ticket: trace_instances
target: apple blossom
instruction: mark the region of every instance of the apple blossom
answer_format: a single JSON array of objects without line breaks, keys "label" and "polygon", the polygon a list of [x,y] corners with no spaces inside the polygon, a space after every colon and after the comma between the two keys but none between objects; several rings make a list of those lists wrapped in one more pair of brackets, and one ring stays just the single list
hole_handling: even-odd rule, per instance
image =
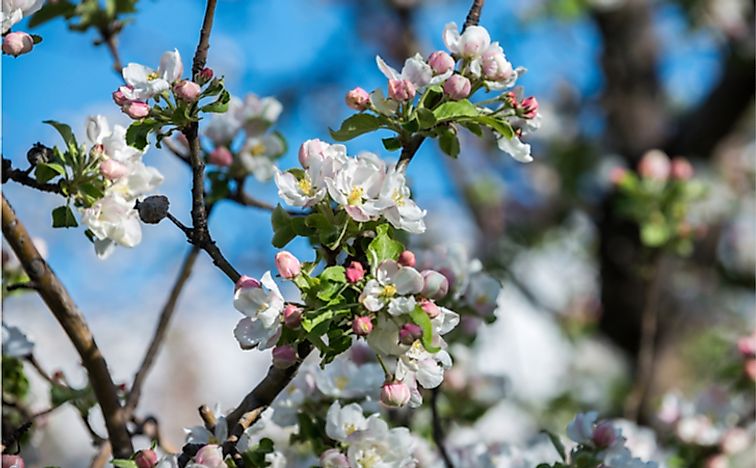
[{"label": "apple blossom", "polygon": [[367,336],[371,332],[373,328],[373,324],[371,318],[368,316],[361,316],[353,318],[352,329],[355,334],[359,336]]},{"label": "apple blossom", "polygon": [[659,150],[650,150],[643,155],[638,165],[638,172],[642,177],[659,182],[663,182],[667,180],[670,174],[671,168],[671,163],[667,155],[663,152]]},{"label": "apple blossom", "polygon": [[467,59],[475,59],[479,58],[491,43],[490,36],[487,30],[483,27],[475,25],[465,28],[463,33],[460,35],[456,23],[452,22],[446,25],[443,32],[443,40],[448,49],[454,54]]},{"label": "apple blossom", "polygon": [[6,34],[12,26],[20,21],[25,17],[28,17],[40,10],[46,1],[42,0],[3,0],[0,15],[1,30],[2,34]]},{"label": "apple blossom", "polygon": [[523,163],[530,163],[533,159],[531,155],[531,145],[522,142],[520,138],[516,135],[510,138],[501,135],[497,135],[497,145],[500,150],[507,153],[516,160]]},{"label": "apple blossom", "polygon": [[580,413],[576,414],[572,421],[567,425],[567,434],[570,439],[580,444],[591,444],[593,439],[594,426],[595,426],[598,415],[594,410],[586,413]]},{"label": "apple blossom", "polygon": [[280,319],[284,306],[284,300],[270,273],[266,271],[260,282],[246,281],[241,283],[236,289],[234,295],[234,307],[246,317],[240,320],[233,332],[242,349],[251,349],[257,347],[261,349],[272,347],[281,331]]},{"label": "apple blossom", "polygon": [[467,98],[470,94],[471,86],[470,80],[461,75],[454,74],[444,83],[443,88],[445,94],[452,100],[459,100]]},{"label": "apple blossom", "polygon": [[333,176],[325,179],[329,194],[334,201],[343,207],[353,220],[360,222],[364,222],[378,217],[379,213],[376,203],[382,187],[383,179],[385,175],[385,165],[374,153],[362,153],[355,158],[349,158],[340,171]]},{"label": "apple blossom", "polygon": [[315,383],[318,391],[331,398],[348,399],[363,398],[367,396],[377,396],[377,391],[384,379],[384,374],[379,364],[373,361],[361,364],[354,363],[347,355],[341,355],[322,370],[316,368],[314,375]]},{"label": "apple blossom", "polygon": [[288,251],[281,251],[276,254],[275,259],[276,266],[279,273],[284,279],[292,279],[300,274],[301,270],[301,264],[299,260]]},{"label": "apple blossom", "polygon": [[[452,70],[448,70],[442,74],[434,76],[433,70],[429,64],[425,62],[420,54],[416,54],[406,59],[401,72],[399,72],[387,64],[380,56],[376,56],[376,63],[379,69],[389,81],[389,97],[398,101],[404,101],[412,99],[415,95],[415,91],[421,91],[427,86],[437,84],[442,82],[451,75]],[[396,82],[392,87],[405,99],[399,99],[391,94],[392,82]]]},{"label": "apple blossom", "polygon": [[380,214],[384,216],[395,228],[404,230],[411,233],[419,234],[425,232],[426,227],[423,219],[426,215],[426,211],[421,209],[411,198],[411,193],[409,188],[406,183],[406,178],[403,172],[393,168],[388,171],[385,177],[378,196],[378,200],[374,203],[374,207],[380,209]]},{"label": "apple blossom", "polygon": [[359,298],[364,307],[368,310],[376,312],[389,305],[389,314],[396,315],[409,312],[415,306],[413,297],[406,298],[400,297],[419,293],[423,286],[423,279],[419,272],[413,268],[407,267],[400,267],[398,263],[392,260],[385,260],[379,265],[375,274],[375,278],[368,281]]},{"label": "apple blossom", "polygon": [[346,455],[342,453],[337,449],[331,448],[322,453],[319,458],[321,468],[350,468],[350,465]]},{"label": "apple blossom", "polygon": [[252,136],[248,138],[239,153],[238,157],[241,165],[245,170],[253,175],[258,181],[263,182],[267,181],[274,177],[276,170],[273,160],[283,154],[285,149],[285,145],[280,136],[276,134],[266,134],[261,136]]},{"label": "apple blossom", "polygon": [[127,101],[122,107],[122,111],[130,117],[136,120],[141,119],[148,116],[150,112],[150,106],[146,103],[142,101],[133,100],[131,101]]},{"label": "apple blossom", "polygon": [[365,271],[361,263],[356,261],[352,261],[347,267],[345,271],[345,275],[349,283],[353,284],[359,282],[365,276]]},{"label": "apple blossom", "polygon": [[[201,448],[195,455],[193,460],[196,468],[200,466],[204,468],[225,468],[226,466],[221,447],[215,444],[208,444]],[[191,467],[192,463],[187,466]]]},{"label": "apple blossom", "polygon": [[145,449],[137,452],[134,457],[134,461],[137,467],[138,468],[151,468],[155,466],[158,461],[158,457],[155,451],[150,449]]},{"label": "apple blossom", "polygon": [[353,433],[367,428],[367,419],[364,417],[362,409],[358,404],[352,403],[342,407],[337,400],[329,408],[326,417],[326,433],[331,439],[342,442],[346,442]]},{"label": "apple blossom", "polygon": [[173,87],[176,97],[182,100],[190,103],[194,102],[198,99],[201,92],[200,85],[191,81],[187,80],[182,80],[176,82]]},{"label": "apple blossom", "polygon": [[536,98],[531,96],[524,99],[520,104],[520,109],[523,117],[530,119],[534,118],[538,112],[539,106],[538,102]]},{"label": "apple blossom", "polygon": [[412,251],[406,250],[400,254],[398,260],[397,258],[397,263],[402,266],[411,267],[415,267],[416,261],[415,255]]},{"label": "apple blossom", "polygon": [[129,173],[129,167],[122,163],[116,160],[112,159],[106,159],[100,163],[99,169],[101,174],[106,178],[111,181],[116,180],[121,178]]},{"label": "apple blossom", "polygon": [[602,421],[594,428],[592,436],[592,442],[599,448],[607,448],[613,445],[620,435],[618,430],[608,421]]},{"label": "apple blossom", "polygon": [[31,35],[25,32],[12,32],[7,34],[3,37],[2,48],[3,53],[17,57],[31,51],[34,45],[34,41]]},{"label": "apple blossom", "polygon": [[25,468],[25,463],[23,459],[20,455],[2,454],[2,468]]},{"label": "apple blossom", "polygon": [[692,165],[686,158],[680,157],[675,157],[671,162],[671,166],[670,171],[671,177],[678,180],[684,181],[688,180],[692,178],[694,174],[694,170]]},{"label": "apple blossom", "polygon": [[219,166],[226,167],[230,166],[233,162],[233,155],[227,147],[223,146],[218,146],[208,155],[208,162]]},{"label": "apple blossom", "polygon": [[303,310],[299,307],[293,304],[286,304],[283,310],[284,324],[286,326],[293,329],[298,327],[301,322]]},{"label": "apple blossom", "polygon": [[216,421],[215,427],[211,430],[202,425],[190,427],[184,429],[186,442],[188,443],[205,445],[210,444],[221,444],[228,438],[228,425],[225,417],[222,413],[219,405],[215,405],[212,411],[213,417]]},{"label": "apple blossom", "polygon": [[94,237],[95,249],[99,258],[107,258],[112,252],[113,248],[116,244],[132,248],[141,242],[141,226],[137,212],[134,208],[134,203],[112,192],[96,202],[91,207],[80,210],[82,223],[86,225]]},{"label": "apple blossom", "polygon": [[310,139],[301,144],[298,153],[298,159],[302,167],[306,169],[310,167],[310,162],[322,161],[325,156],[324,154],[330,145],[329,144],[318,139]]},{"label": "apple blossom", "polygon": [[441,75],[445,74],[454,69],[455,63],[454,59],[450,55],[444,51],[435,51],[430,55],[428,59],[428,63],[431,68],[436,75]]},{"label": "apple blossom", "polygon": [[298,359],[296,350],[290,345],[284,345],[280,346],[277,346],[272,350],[273,366],[280,369],[285,369],[295,365]]},{"label": "apple blossom", "polygon": [[486,49],[481,58],[481,72],[483,76],[494,89],[504,88],[512,85],[517,76],[511,64],[507,59],[499,43],[495,42]]},{"label": "apple blossom", "polygon": [[356,87],[348,92],[345,99],[347,106],[355,110],[360,111],[366,110],[369,106],[370,102],[370,98],[368,93],[364,89],[360,87]]},{"label": "apple blossom", "polygon": [[431,299],[442,299],[447,295],[449,286],[447,278],[439,272],[432,270],[423,270],[421,273],[423,280],[423,287],[421,293],[423,296]]},{"label": "apple blossom", "polygon": [[381,387],[380,399],[383,404],[390,407],[401,407],[405,405],[409,402],[411,396],[409,387],[405,383],[396,381],[386,383]]},{"label": "apple blossom", "polygon": [[130,100],[147,100],[170,89],[170,85],[182,77],[183,67],[180,54],[176,48],[173,52],[167,51],[162,55],[158,69],[154,70],[141,64],[131,63],[124,67],[122,72],[124,80],[128,86],[120,88],[126,98]]}]

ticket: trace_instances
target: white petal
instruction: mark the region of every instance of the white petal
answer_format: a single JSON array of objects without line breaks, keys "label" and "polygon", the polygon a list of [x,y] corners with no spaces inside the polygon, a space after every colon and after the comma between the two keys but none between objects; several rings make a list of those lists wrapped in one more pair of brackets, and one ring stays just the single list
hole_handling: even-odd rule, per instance
[{"label": "white petal", "polygon": [[377,66],[387,79],[392,80],[396,80],[401,78],[400,74],[393,68],[386,64],[384,60],[379,56],[377,54],[376,59]]}]

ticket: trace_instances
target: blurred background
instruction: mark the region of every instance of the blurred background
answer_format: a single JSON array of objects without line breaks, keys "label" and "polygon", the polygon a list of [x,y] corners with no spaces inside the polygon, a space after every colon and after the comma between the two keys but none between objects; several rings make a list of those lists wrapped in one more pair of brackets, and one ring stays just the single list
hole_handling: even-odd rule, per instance
[{"label": "blurred background", "polygon": [[[659,428],[656,413],[670,391],[692,400],[712,387],[738,358],[735,341],[754,330],[754,271],[756,267],[754,175],[754,3],[748,0],[508,0],[485,2],[481,22],[501,44],[511,64],[529,69],[519,83],[542,104],[543,126],[531,139],[535,161],[523,166],[495,149],[495,143],[463,134],[459,160],[446,158],[432,141],[423,146],[409,169],[414,198],[428,211],[429,231],[416,241],[418,246],[461,244],[503,283],[494,324],[480,328],[470,352],[456,353],[457,368],[480,377],[479,393],[466,396],[480,404],[480,412],[448,425],[448,438],[524,444],[540,428],[558,424],[579,409],[596,409],[606,416],[621,416],[636,373],[644,302],[650,288],[636,225],[620,217],[610,174],[614,167],[634,167],[646,151],[656,148],[690,159],[707,195],[689,208],[695,229],[693,253],[685,258],[665,253],[658,295],[659,330],[654,370],[638,421]],[[290,145],[279,167],[293,167],[299,143],[310,138],[329,139],[328,131],[350,114],[342,96],[355,85],[370,90],[385,84],[373,58],[379,54],[396,67],[415,50],[426,55],[442,47],[441,32],[447,21],[463,23],[470,2],[459,0],[321,0],[219,1],[208,62],[234,95],[276,96],[285,106],[277,127]],[[120,248],[107,260],[99,261],[81,229],[51,229],[50,212],[60,200],[8,182],[2,190],[32,234],[47,243],[48,259],[86,316],[118,382],[130,383],[188,246],[182,234],[169,224],[145,227],[143,241],[135,250]],[[179,305],[166,345],[148,379],[139,414],[159,416],[164,437],[180,446],[184,427],[197,424],[196,407],[203,403],[231,409],[268,368],[268,353],[241,351],[231,334],[239,315],[232,307],[232,287],[202,254]],[[66,121],[83,136],[86,116],[99,113],[125,125],[129,124],[109,96],[121,83],[105,47],[94,47],[95,33],[73,33],[60,18],[30,31],[45,38],[30,55],[2,59],[2,154],[22,168],[32,143],[60,144],[59,137],[42,120]],[[204,1],[142,0],[118,39],[122,61],[156,65],[162,52],[178,48],[188,69],[197,39]],[[243,273],[257,277],[274,267],[269,212],[222,202],[213,214],[209,228],[226,256]],[[4,298],[3,323],[18,326],[35,340],[35,358],[49,371],[62,370],[74,386],[86,380],[73,349],[43,304],[33,293]],[[25,453],[29,465],[87,466],[95,451],[75,409],[65,406],[42,419],[31,444],[44,449]],[[152,148],[144,158],[167,177],[159,191],[171,199],[171,212],[188,222],[190,206],[190,171],[168,152]],[[48,407],[46,383],[30,371],[33,410]],[[347,143],[351,154],[368,149],[387,155],[375,134]],[[277,203],[275,184],[250,181],[246,189],[260,199]],[[304,241],[288,247],[303,259],[312,253]],[[659,429],[659,438],[675,438],[670,430]]]}]

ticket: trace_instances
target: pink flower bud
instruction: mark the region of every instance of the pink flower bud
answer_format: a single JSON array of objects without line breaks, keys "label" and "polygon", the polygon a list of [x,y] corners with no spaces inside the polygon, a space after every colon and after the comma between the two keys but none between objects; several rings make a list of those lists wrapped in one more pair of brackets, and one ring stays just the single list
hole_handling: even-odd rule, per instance
[{"label": "pink flower bud", "polygon": [[403,266],[408,267],[414,267],[416,263],[416,259],[414,253],[408,250],[404,250],[400,255],[398,259],[398,263]]},{"label": "pink flower bud", "polygon": [[204,83],[208,82],[212,79],[214,75],[214,71],[210,68],[208,67],[204,67],[200,72],[198,78],[199,81],[204,84]]},{"label": "pink flower bud", "polygon": [[2,50],[4,53],[16,57],[20,55],[25,54],[31,51],[34,45],[33,38],[28,33],[22,32],[12,32],[7,34],[3,37]]},{"label": "pink flower bud", "polygon": [[461,36],[460,41],[461,52],[464,57],[469,58],[480,56],[490,44],[490,35],[484,27],[478,26],[470,26],[465,29]]},{"label": "pink flower bud", "polygon": [[2,468],[24,468],[25,464],[23,458],[18,455],[14,455],[2,454]]},{"label": "pink flower bud", "polygon": [[442,299],[448,293],[449,283],[447,278],[442,274],[433,270],[425,270],[421,272],[424,282],[423,288],[421,292],[421,295],[427,298],[434,299]]},{"label": "pink flower bud", "polygon": [[237,281],[235,285],[235,290],[243,288],[260,288],[261,284],[258,280],[248,276],[242,275]]},{"label": "pink flower bud", "polygon": [[597,448],[607,448],[614,444],[617,438],[617,432],[616,430],[609,421],[603,421],[596,426],[592,435],[592,439]]},{"label": "pink flower bud", "polygon": [[417,340],[422,337],[422,329],[417,325],[413,323],[405,323],[401,328],[399,332],[399,340],[401,344],[407,345],[411,345]]},{"label": "pink flower bud", "polygon": [[659,150],[649,150],[642,158],[638,166],[638,172],[645,178],[662,182],[666,181],[670,175],[671,165],[669,158],[665,153]]},{"label": "pink flower bud", "polygon": [[756,359],[748,359],[745,363],[744,368],[744,372],[747,377],[752,381],[756,381]]},{"label": "pink flower bud", "polygon": [[737,346],[740,353],[743,357],[756,357],[756,332],[750,335],[742,337],[737,341]]},{"label": "pink flower bud", "polygon": [[348,107],[358,111],[363,111],[369,107],[370,100],[369,95],[367,91],[360,87],[356,87],[347,93],[345,100]]},{"label": "pink flower bud", "polygon": [[718,455],[713,455],[708,458],[704,461],[704,468],[728,468],[729,464],[726,456],[722,454],[716,454]]},{"label": "pink flower bud", "polygon": [[389,80],[388,89],[388,93],[390,98],[396,101],[405,102],[412,100],[414,98],[416,91],[415,86],[408,80],[393,80]]},{"label": "pink flower bud", "polygon": [[201,448],[196,454],[194,458],[194,462],[208,468],[220,468],[225,467],[225,463],[223,460],[222,448],[214,444],[208,444]]},{"label": "pink flower bud", "polygon": [[296,328],[300,325],[303,309],[293,304],[286,304],[283,310],[284,322],[285,326],[292,329]]},{"label": "pink flower bud", "polygon": [[126,114],[133,119],[141,119],[148,116],[150,112],[150,108],[148,104],[144,102],[140,101],[127,101],[127,103],[122,107],[122,111]]},{"label": "pink flower bud", "polygon": [[230,166],[233,162],[233,154],[224,146],[218,146],[211,152],[208,158],[208,162],[216,165],[225,167]]},{"label": "pink flower bud", "polygon": [[300,274],[301,270],[301,264],[297,258],[287,251],[282,251],[276,254],[275,259],[276,266],[279,273],[284,279],[292,279]]},{"label": "pink flower bud", "polygon": [[123,106],[129,101],[125,96],[123,89],[124,91],[125,86],[121,86],[111,94],[114,102],[119,106]]},{"label": "pink flower bud", "polygon": [[119,179],[127,175],[129,171],[127,166],[120,162],[112,159],[106,159],[100,163],[99,169],[101,174],[106,178],[111,181]]},{"label": "pink flower bud", "polygon": [[383,404],[390,407],[400,407],[406,405],[409,401],[411,397],[411,393],[408,385],[403,382],[396,381],[392,382],[388,382],[383,384],[380,395],[380,399]]},{"label": "pink flower bud", "polygon": [[445,94],[452,100],[460,100],[469,96],[471,89],[471,84],[468,78],[461,75],[456,74],[453,75],[444,83],[443,88]]},{"label": "pink flower bud", "polygon": [[177,98],[182,100],[186,102],[194,102],[198,99],[201,92],[200,86],[192,81],[186,80],[182,80],[175,83],[174,88],[174,92]]},{"label": "pink flower bud", "polygon": [[613,185],[619,185],[624,179],[627,174],[627,170],[623,167],[613,167],[610,171],[609,176],[610,180]]},{"label": "pink flower bud", "polygon": [[305,169],[309,167],[312,158],[322,159],[324,151],[328,148],[328,144],[318,139],[311,139],[306,141],[299,147],[298,158],[301,165]]},{"label": "pink flower bud", "polygon": [[348,282],[352,284],[359,282],[365,275],[365,271],[361,263],[356,261],[352,261],[346,269],[345,274]]},{"label": "pink flower bud", "polygon": [[724,453],[733,454],[741,452],[748,448],[752,438],[748,431],[738,426],[727,431],[722,438],[721,443],[721,448]]},{"label": "pink flower bud", "polygon": [[342,453],[337,449],[332,448],[323,452],[320,456],[320,466],[323,468],[350,468],[351,466],[346,455]]},{"label": "pink flower bud", "polygon": [[694,174],[694,170],[690,162],[685,158],[681,157],[677,157],[672,160],[671,167],[671,174],[672,178],[683,181],[688,180],[692,178]]},{"label": "pink flower bud", "polygon": [[279,369],[286,369],[296,364],[297,360],[297,353],[293,346],[289,345],[284,345],[280,346],[276,346],[272,352],[272,362],[273,366]]},{"label": "pink flower bud", "polygon": [[432,319],[437,317],[441,312],[438,306],[431,300],[425,299],[420,300],[420,306],[427,315]]},{"label": "pink flower bud", "polygon": [[353,319],[352,329],[355,334],[359,336],[365,336],[371,333],[373,328],[373,324],[371,318],[367,316],[360,316]]},{"label": "pink flower bud", "polygon": [[439,75],[446,73],[454,68],[455,64],[454,60],[447,52],[443,51],[436,51],[431,54],[428,60],[428,65],[433,69],[434,74]]},{"label": "pink flower bud", "polygon": [[134,458],[134,460],[138,468],[151,468],[155,466],[158,461],[158,457],[155,451],[149,449],[145,449],[137,452]]},{"label": "pink flower bud", "polygon": [[538,112],[539,106],[538,102],[536,98],[531,96],[524,99],[521,103],[521,108],[522,116],[527,119],[535,118]]}]

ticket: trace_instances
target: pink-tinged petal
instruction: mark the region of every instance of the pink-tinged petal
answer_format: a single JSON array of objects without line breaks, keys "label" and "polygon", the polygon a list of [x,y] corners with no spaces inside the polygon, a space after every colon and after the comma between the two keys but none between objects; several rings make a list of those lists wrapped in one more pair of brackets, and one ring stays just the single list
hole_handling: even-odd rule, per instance
[{"label": "pink-tinged petal", "polygon": [[393,68],[386,64],[384,60],[380,56],[376,55],[376,63],[378,67],[387,79],[392,80],[396,80],[400,79],[400,74]]}]

